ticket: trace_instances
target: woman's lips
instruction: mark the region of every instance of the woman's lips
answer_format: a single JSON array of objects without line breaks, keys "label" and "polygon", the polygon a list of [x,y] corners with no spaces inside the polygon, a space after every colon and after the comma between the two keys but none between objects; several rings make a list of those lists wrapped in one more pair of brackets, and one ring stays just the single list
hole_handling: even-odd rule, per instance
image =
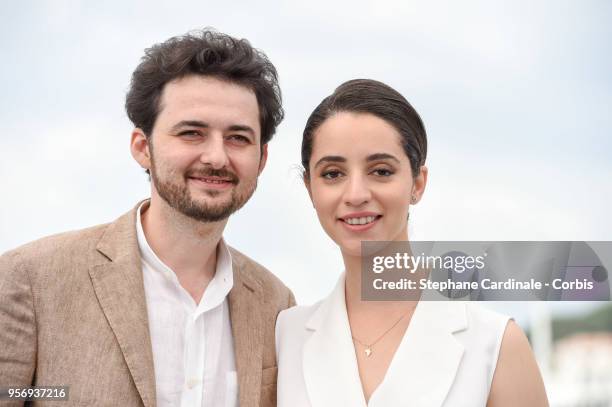
[{"label": "woman's lips", "polygon": [[360,232],[368,230],[375,226],[379,220],[383,215],[372,215],[374,214],[366,216],[349,216],[337,219],[341,222],[344,227],[351,231],[356,232]]}]

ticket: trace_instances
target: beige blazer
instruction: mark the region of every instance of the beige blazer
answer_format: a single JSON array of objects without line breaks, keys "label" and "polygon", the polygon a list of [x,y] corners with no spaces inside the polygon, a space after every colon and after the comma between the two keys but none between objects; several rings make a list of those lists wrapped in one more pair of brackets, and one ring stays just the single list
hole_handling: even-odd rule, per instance
[{"label": "beige blazer", "polygon": [[[70,386],[69,401],[59,403],[63,405],[128,406],[156,406],[154,370],[140,257],[136,234],[136,207],[112,223],[44,238],[6,253],[0,257],[0,387],[34,385]],[[235,351],[241,407],[276,406],[275,320],[279,311],[294,305],[293,294],[279,280],[264,268],[232,248],[234,285],[229,295],[229,304]]]}]

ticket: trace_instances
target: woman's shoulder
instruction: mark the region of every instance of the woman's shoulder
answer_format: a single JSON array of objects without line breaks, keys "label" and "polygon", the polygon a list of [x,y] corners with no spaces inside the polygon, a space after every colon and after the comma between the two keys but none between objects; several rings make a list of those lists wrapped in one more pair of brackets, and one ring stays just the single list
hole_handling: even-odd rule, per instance
[{"label": "woman's shoulder", "polygon": [[464,304],[465,310],[465,330],[456,333],[456,338],[464,345],[470,356],[494,366],[497,359],[506,328],[511,318],[507,315],[498,312],[490,308],[485,305],[473,302],[467,302]]},{"label": "woman's shoulder", "polygon": [[323,315],[327,314],[330,309],[336,307],[340,303],[344,304],[344,274],[342,274],[332,292],[327,296],[311,305],[303,306],[297,306],[281,311],[277,319],[277,332],[281,329],[292,330],[296,328],[304,328],[314,315],[317,319]]},{"label": "woman's shoulder", "polygon": [[284,310],[279,313],[277,320],[277,332],[283,330],[292,331],[299,327],[304,327],[310,318],[321,305],[322,301],[319,301],[311,305],[299,305]]},{"label": "woman's shoulder", "polygon": [[418,306],[422,308],[421,313],[427,316],[428,320],[436,320],[442,322],[452,331],[468,337],[485,335],[492,339],[500,339],[508,321],[513,318],[498,312],[485,305],[476,302],[464,301],[428,301]]},{"label": "woman's shoulder", "polygon": [[298,354],[302,344],[306,341],[309,331],[305,328],[308,322],[321,304],[321,301],[308,306],[295,306],[281,311],[277,317],[275,331],[275,341],[276,345],[277,359],[286,358],[286,354]]},{"label": "woman's shoulder", "polygon": [[497,327],[499,330],[499,327],[505,328],[508,321],[513,318],[509,316],[496,311],[486,306],[476,302],[466,302],[466,312],[468,320],[468,327]]}]

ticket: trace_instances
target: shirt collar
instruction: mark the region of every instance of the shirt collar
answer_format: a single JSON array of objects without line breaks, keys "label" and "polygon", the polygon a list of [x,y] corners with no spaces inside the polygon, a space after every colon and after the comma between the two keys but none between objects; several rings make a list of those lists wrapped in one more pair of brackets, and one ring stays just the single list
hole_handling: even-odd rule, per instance
[{"label": "shirt collar", "polygon": [[[216,253],[217,257],[215,275],[208,285],[198,305],[198,312],[204,312],[215,307],[221,303],[229,293],[233,285],[232,256],[223,238],[221,238],[217,246]],[[141,216],[141,211],[149,205],[150,201],[146,200],[137,209],[136,223],[137,241],[143,261],[147,263],[151,269],[164,275],[175,282],[176,284],[180,285],[177,277],[173,270],[164,263],[155,253],[149,245],[146,239],[142,225]]]}]

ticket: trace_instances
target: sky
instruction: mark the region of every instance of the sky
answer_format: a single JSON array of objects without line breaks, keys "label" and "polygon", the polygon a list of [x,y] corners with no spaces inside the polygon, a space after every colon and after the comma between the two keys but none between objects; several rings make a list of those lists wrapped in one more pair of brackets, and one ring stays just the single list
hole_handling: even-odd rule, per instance
[{"label": "sky", "polygon": [[[373,78],[387,83],[404,95],[420,114],[427,128],[429,181],[425,195],[410,215],[409,234],[412,240],[612,240],[612,161],[612,114],[612,54],[609,40],[612,36],[612,3],[604,1],[435,1],[429,2],[401,1],[216,2],[204,1],[81,2],[60,1],[4,2],[0,7],[1,85],[4,93],[0,101],[0,182],[3,190],[0,217],[0,253],[46,235],[112,221],[150,195],[147,177],[128,153],[131,127],[123,108],[130,77],[145,48],[170,37],[207,26],[247,40],[266,53],[278,69],[286,116],[269,146],[269,159],[252,201],[230,219],[225,234],[226,241],[273,271],[294,291],[299,303],[313,303],[329,293],[343,268],[339,250],[321,229],[299,174],[302,129],[313,108],[339,84],[352,78]],[[502,312],[524,316],[526,304],[501,304]],[[556,304],[554,308],[566,313],[582,311],[589,304]]]}]

